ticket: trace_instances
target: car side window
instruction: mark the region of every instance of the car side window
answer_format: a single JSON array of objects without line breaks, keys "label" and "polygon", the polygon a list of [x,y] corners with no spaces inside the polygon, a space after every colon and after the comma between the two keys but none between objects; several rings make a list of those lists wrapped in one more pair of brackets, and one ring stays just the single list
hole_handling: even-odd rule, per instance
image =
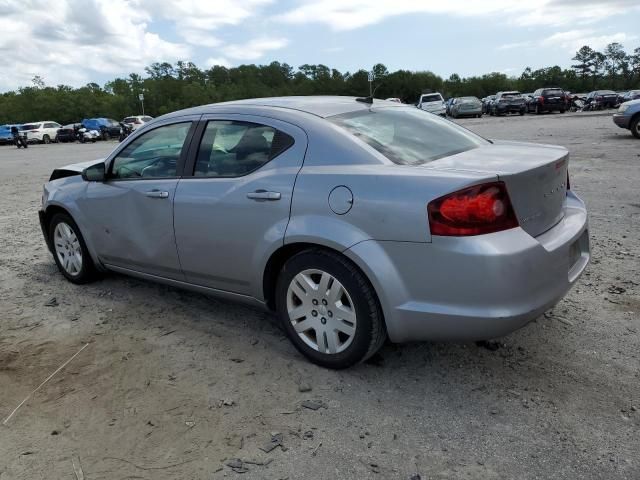
[{"label": "car side window", "polygon": [[143,134],[132,141],[117,155],[112,163],[109,179],[164,178],[176,177],[177,167],[187,135],[191,126],[191,122],[182,122],[156,128]]},{"label": "car side window", "polygon": [[294,142],[292,137],[272,127],[254,123],[235,121],[216,120],[208,122],[199,147],[194,170],[194,177],[237,177],[246,175],[258,169],[289,148]]}]

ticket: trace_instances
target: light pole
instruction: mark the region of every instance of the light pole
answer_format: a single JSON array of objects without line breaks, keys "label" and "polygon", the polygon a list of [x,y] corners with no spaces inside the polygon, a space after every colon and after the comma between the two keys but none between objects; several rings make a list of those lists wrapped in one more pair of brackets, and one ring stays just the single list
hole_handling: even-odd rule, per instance
[{"label": "light pole", "polygon": [[369,71],[371,72],[368,72],[368,78],[370,93],[369,97],[373,98],[373,82],[375,78],[375,75],[373,71]]},{"label": "light pole", "polygon": [[139,99],[141,103],[142,110],[142,114],[143,116],[145,115],[144,108],[144,94],[140,93],[138,96]]}]

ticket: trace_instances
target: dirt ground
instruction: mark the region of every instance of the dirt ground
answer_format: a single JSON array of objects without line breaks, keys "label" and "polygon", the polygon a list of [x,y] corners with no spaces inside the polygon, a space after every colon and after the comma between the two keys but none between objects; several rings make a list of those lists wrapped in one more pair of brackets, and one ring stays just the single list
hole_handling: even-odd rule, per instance
[{"label": "dirt ground", "polygon": [[[42,238],[37,217],[42,185],[55,166],[104,156],[115,143],[33,146],[26,151],[0,147],[0,479],[250,479],[377,479],[443,478],[524,479],[640,479],[640,187],[640,143],[605,116],[553,115],[461,120],[462,124],[488,137],[565,145],[571,152],[571,187],[589,204],[592,262],[578,284],[557,307],[523,329],[494,343],[386,345],[374,361],[342,372],[329,371],[310,364],[298,354],[269,315],[247,307],[113,274],[90,286],[73,286],[59,274]],[[2,424],[23,399],[87,343],[87,347]],[[267,453],[259,447],[276,447]]]}]

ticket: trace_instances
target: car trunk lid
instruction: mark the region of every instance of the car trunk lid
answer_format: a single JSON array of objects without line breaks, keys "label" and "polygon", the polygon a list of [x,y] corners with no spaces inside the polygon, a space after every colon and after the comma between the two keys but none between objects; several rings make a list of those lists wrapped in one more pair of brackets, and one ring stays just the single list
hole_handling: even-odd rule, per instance
[{"label": "car trunk lid", "polygon": [[568,151],[564,148],[548,145],[539,145],[500,141],[490,145],[473,149],[426,164],[422,168],[462,170],[495,174],[501,180],[505,182],[513,206],[520,225],[526,232],[533,236],[538,236],[551,228],[563,218],[567,186]]}]

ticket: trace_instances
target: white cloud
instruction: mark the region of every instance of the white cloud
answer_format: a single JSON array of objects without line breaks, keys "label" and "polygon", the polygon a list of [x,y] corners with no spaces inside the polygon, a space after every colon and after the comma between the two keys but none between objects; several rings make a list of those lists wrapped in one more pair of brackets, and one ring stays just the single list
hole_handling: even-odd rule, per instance
[{"label": "white cloud", "polygon": [[148,29],[149,16],[145,13],[132,8],[127,0],[57,0],[53,9],[48,0],[23,0],[16,9],[4,8],[0,23],[0,49],[3,53],[3,64],[12,67],[0,69],[0,89],[9,89],[28,84],[34,75],[40,75],[49,85],[63,83],[76,85],[93,81],[97,74],[108,74],[141,70],[143,66],[156,61],[173,61],[190,56],[191,50],[185,45],[167,41]]},{"label": "white cloud", "polygon": [[575,53],[581,46],[588,45],[595,50],[600,50],[610,43],[615,42],[623,43],[638,39],[636,35],[628,35],[624,33],[604,34],[599,34],[597,31],[589,29],[576,29],[553,34],[539,43],[545,47],[559,47],[570,53]]},{"label": "white cloud", "polygon": [[284,38],[279,38],[261,37],[249,41],[243,44],[238,44],[228,45],[222,48],[222,50],[226,56],[236,59],[246,61],[260,59],[266,52],[283,48],[288,44],[288,40]]},{"label": "white cloud", "polygon": [[436,0],[314,0],[301,2],[299,6],[277,18],[284,22],[294,24],[323,23],[335,30],[351,30],[378,23],[388,18],[403,15],[424,13],[431,14],[443,14],[461,16],[487,16],[499,14],[503,20],[520,25],[561,25],[600,20],[613,15],[627,13],[632,9],[640,8],[637,0],[586,0],[579,2],[575,0],[528,0],[524,2],[515,2],[511,0],[487,0],[483,1],[451,0],[446,1]]},{"label": "white cloud", "polygon": [[137,9],[147,12],[155,18],[161,18],[172,22],[175,26],[176,33],[182,37],[188,43],[200,46],[215,47],[221,44],[220,40],[211,34],[211,32],[225,26],[232,26],[237,25],[249,18],[261,13],[260,8],[271,3],[275,0],[217,0],[213,1],[191,0],[130,0],[135,4]]}]

